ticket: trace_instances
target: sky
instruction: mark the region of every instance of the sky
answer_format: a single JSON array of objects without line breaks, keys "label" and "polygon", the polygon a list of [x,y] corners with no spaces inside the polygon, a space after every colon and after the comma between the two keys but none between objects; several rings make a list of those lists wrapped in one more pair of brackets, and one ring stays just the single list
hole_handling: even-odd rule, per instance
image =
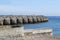
[{"label": "sky", "polygon": [[0,0],[0,15],[40,15],[53,16],[60,16],[60,0]]}]

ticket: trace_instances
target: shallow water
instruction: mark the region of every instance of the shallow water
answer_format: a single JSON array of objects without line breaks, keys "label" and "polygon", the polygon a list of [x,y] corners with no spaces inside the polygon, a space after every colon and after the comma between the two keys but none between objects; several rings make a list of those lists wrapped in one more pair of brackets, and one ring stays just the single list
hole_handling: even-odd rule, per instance
[{"label": "shallow water", "polygon": [[31,24],[26,24],[24,25],[25,29],[37,28],[41,28],[48,27],[53,29],[53,34],[56,35],[60,35],[60,16],[48,16],[48,22],[41,23]]}]

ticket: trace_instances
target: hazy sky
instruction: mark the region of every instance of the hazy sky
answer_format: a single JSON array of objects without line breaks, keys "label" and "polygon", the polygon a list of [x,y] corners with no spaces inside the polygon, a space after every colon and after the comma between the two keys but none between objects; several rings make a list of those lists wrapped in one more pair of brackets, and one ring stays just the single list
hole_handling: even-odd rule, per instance
[{"label": "hazy sky", "polygon": [[53,16],[51,15],[56,16],[60,16],[60,0],[0,0],[0,15],[24,15],[22,14],[27,15],[25,14],[30,15],[46,15]]}]

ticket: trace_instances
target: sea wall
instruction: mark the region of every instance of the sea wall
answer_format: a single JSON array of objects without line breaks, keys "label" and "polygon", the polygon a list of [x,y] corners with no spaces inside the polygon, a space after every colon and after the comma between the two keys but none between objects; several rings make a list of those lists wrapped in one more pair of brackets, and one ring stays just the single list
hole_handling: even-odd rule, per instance
[{"label": "sea wall", "polygon": [[36,15],[17,15],[19,16],[15,15],[17,16],[13,15],[5,15],[7,16],[1,15],[0,18],[0,25],[10,25],[21,24],[34,23],[44,22],[48,21],[48,18],[46,16]]}]

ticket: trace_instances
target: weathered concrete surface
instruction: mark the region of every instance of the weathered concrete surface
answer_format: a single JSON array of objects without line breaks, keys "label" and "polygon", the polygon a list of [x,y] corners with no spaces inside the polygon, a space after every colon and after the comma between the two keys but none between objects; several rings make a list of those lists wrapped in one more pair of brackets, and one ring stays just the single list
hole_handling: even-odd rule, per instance
[{"label": "weathered concrete surface", "polygon": [[[8,27],[8,26],[4,26],[4,27],[0,26],[0,40],[60,40],[60,37],[55,37],[56,36],[50,35],[48,33],[50,33],[52,30],[47,28],[41,28],[41,29],[30,29],[28,30],[28,29],[27,30],[24,30],[24,28],[23,27],[12,28],[11,26]],[[33,34],[29,35],[28,34],[26,35],[25,34],[24,31],[26,32],[26,31],[29,32],[29,30],[33,32]],[[47,33],[47,32],[49,32]],[[39,31],[40,30],[40,31]],[[38,32],[37,31],[38,31]],[[47,34],[48,34],[48,35]]]},{"label": "weathered concrete surface", "polygon": [[14,28],[13,26],[0,26],[0,37],[4,36],[8,36],[8,35],[12,36],[16,36],[18,34],[22,36],[24,36],[24,27],[22,26],[23,27],[18,27]]},{"label": "weathered concrete surface", "polygon": [[28,19],[27,16],[22,16],[23,20],[23,23],[28,23]]},{"label": "weathered concrete surface", "polygon": [[42,28],[30,29],[24,29],[24,27],[23,26],[19,27],[21,26],[13,26],[15,25],[11,26],[5,25],[4,26],[0,26],[0,38],[1,36],[5,36],[9,35],[14,36],[18,34],[20,34],[22,36],[26,35],[29,34],[27,35],[34,34],[43,34],[52,35],[52,29],[50,28]]},{"label": "weathered concrete surface", "polygon": [[17,20],[15,16],[11,16],[13,17],[10,17],[10,24],[13,24],[11,25],[16,24],[17,24]]},{"label": "weathered concrete surface", "polygon": [[23,18],[21,17],[17,17],[17,24],[23,24]]},{"label": "weathered concrete surface", "polygon": [[19,36],[20,35],[13,36],[9,36],[9,35],[5,37],[0,37],[0,40],[60,40],[60,37],[52,36],[48,35],[44,35],[37,34],[28,36],[27,35],[23,37]]},{"label": "weathered concrete surface", "polygon": [[3,25],[10,25],[10,17],[5,17],[3,21]]},{"label": "weathered concrete surface", "polygon": [[2,17],[0,17],[0,25],[3,25],[3,22],[4,18]]},{"label": "weathered concrete surface", "polygon": [[37,28],[33,29],[25,29],[24,31],[25,35],[29,34],[27,35],[36,34],[44,34],[49,35],[53,35],[53,31],[52,33],[53,30],[50,28]]}]

